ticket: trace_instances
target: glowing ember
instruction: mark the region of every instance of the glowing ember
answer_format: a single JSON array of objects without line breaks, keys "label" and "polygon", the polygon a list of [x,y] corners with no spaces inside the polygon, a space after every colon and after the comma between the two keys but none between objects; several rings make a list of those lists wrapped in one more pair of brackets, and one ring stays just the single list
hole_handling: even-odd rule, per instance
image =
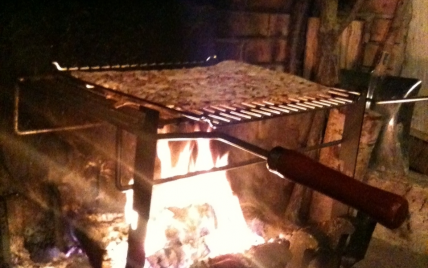
[{"label": "glowing ember", "polygon": [[[161,184],[153,187],[152,200],[145,244],[145,248],[147,259],[146,263],[147,267],[156,263],[163,262],[162,268],[172,265],[176,267],[188,267],[196,261],[208,257],[213,257],[230,253],[237,253],[245,251],[253,245],[264,243],[262,238],[252,233],[246,223],[237,197],[233,194],[226,176],[225,172],[216,172]],[[176,164],[172,164],[170,148],[167,141],[158,141],[157,150],[158,157],[161,161],[161,179],[190,172],[204,170],[227,165],[227,155],[220,157],[214,162],[211,156],[210,141],[201,139],[196,141],[197,155],[196,159],[192,162],[192,146],[189,142],[182,152]],[[127,220],[134,220],[128,222],[133,226],[138,216],[132,209],[132,201],[128,201],[126,207]],[[132,200],[132,191],[127,191],[127,200]]]}]

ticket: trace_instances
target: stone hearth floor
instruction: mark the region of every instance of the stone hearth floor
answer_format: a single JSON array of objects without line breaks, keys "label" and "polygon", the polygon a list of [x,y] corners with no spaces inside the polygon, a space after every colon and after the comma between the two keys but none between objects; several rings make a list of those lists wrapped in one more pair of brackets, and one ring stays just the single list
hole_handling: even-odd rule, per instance
[{"label": "stone hearth floor", "polygon": [[401,227],[394,231],[389,230],[379,225],[376,228],[365,259],[355,265],[354,268],[367,268],[371,267],[380,268],[428,268],[428,176],[418,173],[410,171],[407,177],[407,184],[397,181],[380,179],[380,176],[374,176],[369,179],[370,184],[404,195],[409,202],[410,215],[410,220]]},{"label": "stone hearth floor", "polygon": [[415,253],[400,247],[391,245],[391,244],[386,242],[379,239],[373,238],[371,242],[365,259],[353,266],[356,268],[428,268],[428,254],[421,254]]}]

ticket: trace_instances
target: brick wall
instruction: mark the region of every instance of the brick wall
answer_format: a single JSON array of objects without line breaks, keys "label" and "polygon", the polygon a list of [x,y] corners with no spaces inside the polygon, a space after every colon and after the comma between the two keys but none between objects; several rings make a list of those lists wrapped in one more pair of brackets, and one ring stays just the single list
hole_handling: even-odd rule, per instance
[{"label": "brick wall", "polygon": [[[364,57],[362,63],[362,67],[366,69],[373,66],[375,58],[386,39],[391,26],[398,0],[393,0],[389,1],[383,0],[375,1],[377,0],[370,0],[367,5],[362,10],[360,16],[364,19],[368,29],[368,40],[365,40],[366,43],[364,51]],[[403,26],[399,32],[397,33],[391,59],[388,70],[388,74],[398,76],[400,75],[404,60],[404,53],[408,28],[411,16],[410,10],[407,10],[402,22]]]},{"label": "brick wall", "polygon": [[[221,6],[217,18],[217,28],[216,45],[220,60],[231,59],[238,60],[269,67],[279,70],[283,70],[283,64],[288,52],[287,40],[290,27],[290,17],[291,1],[281,0],[258,1],[254,0],[235,0]],[[385,41],[393,19],[398,0],[369,0],[357,17],[357,22],[351,26],[359,28],[351,33],[344,33],[343,38],[351,39],[347,41],[343,40],[337,45],[341,46],[342,60],[341,68],[367,70],[371,69],[380,50],[381,44]],[[407,25],[397,36],[392,59],[390,63],[388,73],[394,75],[399,75],[404,59],[405,38],[408,29]],[[350,52],[349,45],[354,46],[354,51]],[[351,57],[346,64],[345,57]],[[404,23],[408,24],[409,15]]]},{"label": "brick wall", "polygon": [[216,44],[218,55],[221,60],[228,59],[238,60],[270,67],[281,70],[287,51],[287,40],[289,25],[289,15],[282,13],[272,13],[252,11],[220,11],[218,15]]}]

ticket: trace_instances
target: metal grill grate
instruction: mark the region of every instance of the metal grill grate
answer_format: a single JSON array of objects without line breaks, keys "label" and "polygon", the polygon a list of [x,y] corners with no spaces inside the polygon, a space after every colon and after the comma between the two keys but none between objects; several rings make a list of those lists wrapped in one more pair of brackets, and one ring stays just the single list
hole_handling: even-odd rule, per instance
[{"label": "metal grill grate", "polygon": [[[176,106],[171,108],[163,105],[146,100],[134,95],[111,89],[98,85],[92,85],[79,79],[71,78],[78,84],[83,83],[85,90],[91,89],[95,91],[99,90],[109,98],[118,101],[116,108],[126,105],[142,106],[148,108],[155,109],[160,111],[177,113],[177,117],[182,116],[189,119],[206,122],[212,127],[215,127],[266,119],[321,109],[328,109],[342,106],[354,103],[360,96],[360,92],[349,91],[335,88],[331,88],[325,93],[321,93],[314,96],[300,96],[292,98],[288,98],[285,102],[274,102],[269,100],[261,101],[253,101],[231,104],[217,104],[194,110],[190,110],[183,107]],[[77,70],[86,71],[139,69],[146,70],[172,68],[184,68],[196,66],[208,66],[216,63],[216,55],[208,57],[204,60],[191,62],[150,63],[129,65],[103,66],[87,67],[61,67],[57,62],[53,62],[58,71],[63,72]]]},{"label": "metal grill grate", "polygon": [[264,119],[304,112],[322,109],[326,109],[338,107],[354,103],[360,95],[358,92],[347,91],[338,89],[333,89],[328,91],[329,95],[325,94],[320,94],[316,97],[303,96],[296,98],[290,98],[289,102],[281,103],[268,101],[258,102],[246,102],[238,104],[210,106],[199,110],[187,110],[176,108],[178,112],[180,112],[186,117],[196,120],[204,121],[208,123],[213,127]]}]

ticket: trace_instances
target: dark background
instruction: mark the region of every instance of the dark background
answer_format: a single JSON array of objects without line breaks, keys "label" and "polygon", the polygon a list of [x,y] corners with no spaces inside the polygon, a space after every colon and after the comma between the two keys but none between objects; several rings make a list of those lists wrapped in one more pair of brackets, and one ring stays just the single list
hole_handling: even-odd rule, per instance
[{"label": "dark background", "polygon": [[20,76],[43,74],[52,70],[52,61],[57,61],[63,66],[92,66],[114,64],[126,64],[171,61],[200,60],[214,54],[215,48],[213,40],[215,32],[215,6],[209,1],[185,0],[172,0],[156,1],[152,0],[103,2],[89,1],[30,1],[1,1],[0,8],[0,66],[1,84],[9,83]]}]

